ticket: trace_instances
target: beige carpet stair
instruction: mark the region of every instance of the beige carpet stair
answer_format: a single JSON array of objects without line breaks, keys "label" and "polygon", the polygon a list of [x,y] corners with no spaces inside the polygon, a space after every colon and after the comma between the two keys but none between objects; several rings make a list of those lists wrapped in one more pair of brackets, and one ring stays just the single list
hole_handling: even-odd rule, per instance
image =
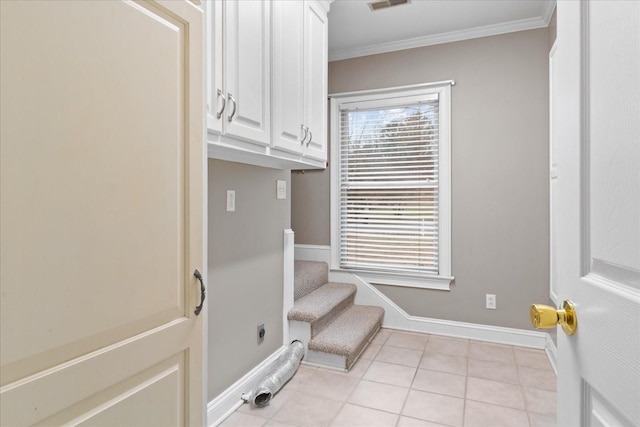
[{"label": "beige carpet stair", "polygon": [[297,300],[318,288],[328,282],[328,268],[327,264],[323,262],[303,261],[294,261],[295,280],[294,291],[294,300]]},{"label": "beige carpet stair", "polygon": [[357,288],[354,284],[340,283],[327,283],[301,298],[295,301],[294,306],[288,313],[288,319],[309,323],[311,326],[311,338],[315,337],[329,324],[348,307],[352,306]]},{"label": "beige carpet stair", "polygon": [[354,300],[357,289],[356,285],[349,283],[328,283],[328,265],[322,262],[295,261],[295,273],[294,306],[288,313],[292,338],[301,340],[308,347],[304,362],[344,370],[348,370],[357,360],[382,324],[384,310],[380,307],[354,305]]}]

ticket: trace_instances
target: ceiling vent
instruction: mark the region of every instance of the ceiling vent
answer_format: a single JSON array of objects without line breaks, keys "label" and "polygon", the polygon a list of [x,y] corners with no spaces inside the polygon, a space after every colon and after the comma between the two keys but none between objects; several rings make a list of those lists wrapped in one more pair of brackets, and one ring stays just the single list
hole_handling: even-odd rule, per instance
[{"label": "ceiling vent", "polygon": [[368,3],[369,6],[372,11],[375,11],[388,8],[394,6],[396,6],[410,3],[412,1],[410,0],[384,0],[380,1],[376,1]]}]

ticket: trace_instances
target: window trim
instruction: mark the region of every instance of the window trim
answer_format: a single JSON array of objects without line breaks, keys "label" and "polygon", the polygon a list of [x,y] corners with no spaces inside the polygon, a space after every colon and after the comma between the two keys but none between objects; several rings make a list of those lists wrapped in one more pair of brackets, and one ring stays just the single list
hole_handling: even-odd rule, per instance
[{"label": "window trim", "polygon": [[[330,126],[331,142],[330,197],[331,249],[330,270],[356,274],[370,283],[407,287],[443,290],[448,290],[454,278],[451,274],[451,88],[455,83],[452,80],[423,84],[353,92],[330,94]],[[340,122],[340,107],[344,104],[359,102],[376,101],[393,98],[415,96],[431,96],[438,94],[439,104],[439,195],[438,203],[439,225],[439,244],[438,275],[385,272],[340,268],[340,164],[340,129],[336,124]]]}]

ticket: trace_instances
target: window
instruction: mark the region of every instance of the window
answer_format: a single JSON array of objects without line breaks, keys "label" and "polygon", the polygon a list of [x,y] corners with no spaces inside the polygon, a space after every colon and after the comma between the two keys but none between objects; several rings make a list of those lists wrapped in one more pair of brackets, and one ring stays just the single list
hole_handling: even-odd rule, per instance
[{"label": "window", "polygon": [[333,95],[331,101],[332,152],[331,187],[332,217],[332,268],[355,273],[374,283],[441,289],[448,289],[451,281],[450,271],[450,89],[452,82]]}]

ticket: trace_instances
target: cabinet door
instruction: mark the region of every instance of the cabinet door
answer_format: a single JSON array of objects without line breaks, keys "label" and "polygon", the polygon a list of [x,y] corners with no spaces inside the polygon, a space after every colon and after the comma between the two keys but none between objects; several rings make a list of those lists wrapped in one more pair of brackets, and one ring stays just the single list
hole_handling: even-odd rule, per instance
[{"label": "cabinet door", "polygon": [[75,1],[60,2],[0,1],[1,60],[0,65],[0,264],[2,271],[0,307],[0,426],[69,425],[170,426],[203,425],[202,317],[193,314],[201,293],[193,270],[203,268],[203,112],[202,12],[191,3],[172,1],[163,2]]},{"label": "cabinet door", "polygon": [[306,144],[305,156],[314,159],[327,161],[327,74],[328,55],[327,34],[327,18],[326,13],[315,1],[306,1],[305,6],[305,82],[305,124],[309,127],[311,134],[311,140]]},{"label": "cabinet door", "polygon": [[302,129],[304,122],[304,90],[303,77],[304,55],[303,30],[304,18],[304,3],[299,1],[278,0],[273,2],[273,83],[272,90],[273,100],[272,104],[273,124],[273,146],[286,151],[301,154],[303,148],[302,143],[305,133]]},{"label": "cabinet door", "polygon": [[223,84],[222,62],[223,58],[223,46],[222,42],[223,38],[223,5],[221,1],[204,1],[205,13],[206,38],[205,42],[207,97],[206,95],[207,113],[207,128],[212,131],[222,134],[223,128],[224,113],[226,106],[226,95]]},{"label": "cabinet door", "polygon": [[224,2],[224,47],[223,76],[225,83],[227,103],[224,116],[225,133],[258,144],[270,145],[270,103],[271,99],[270,92],[270,57],[271,53],[270,40],[270,2],[250,0],[231,0]]}]

